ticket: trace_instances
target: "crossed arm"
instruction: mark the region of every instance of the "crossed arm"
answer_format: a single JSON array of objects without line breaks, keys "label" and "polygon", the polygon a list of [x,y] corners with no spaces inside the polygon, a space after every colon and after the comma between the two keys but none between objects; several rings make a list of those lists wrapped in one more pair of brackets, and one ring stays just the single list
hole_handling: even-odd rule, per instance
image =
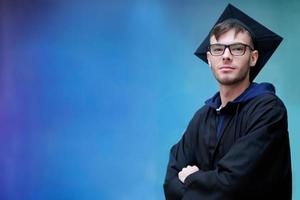
[{"label": "crossed arm", "polygon": [[[247,135],[241,138],[236,142],[222,159],[217,163],[217,168],[213,170],[203,171],[194,165],[193,156],[194,147],[190,143],[196,138],[190,137],[192,135],[186,132],[180,142],[171,148],[170,158],[164,188],[166,199],[170,200],[189,199],[194,199],[192,195],[197,195],[197,198],[210,200],[221,199],[230,199],[231,196],[246,191],[258,191],[263,192],[263,189],[273,184],[272,181],[278,181],[276,177],[271,175],[286,173],[289,164],[284,164],[283,160],[288,156],[287,150],[288,138],[286,123],[286,113],[274,105],[266,108],[260,111],[259,116],[256,121],[248,122],[251,129]],[[193,128],[194,121],[192,120],[187,130]],[[249,179],[250,176],[259,173],[261,177],[255,176]],[[269,114],[270,109],[272,109],[272,115]]]}]

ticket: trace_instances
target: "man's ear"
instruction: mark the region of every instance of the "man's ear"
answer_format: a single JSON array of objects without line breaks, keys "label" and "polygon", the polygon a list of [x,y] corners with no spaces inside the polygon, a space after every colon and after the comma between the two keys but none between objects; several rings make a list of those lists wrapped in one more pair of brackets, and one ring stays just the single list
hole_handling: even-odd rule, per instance
[{"label": "man's ear", "polygon": [[210,59],[211,61],[211,56],[210,52],[207,52],[207,58],[209,67],[211,67],[211,62]]},{"label": "man's ear", "polygon": [[249,63],[250,67],[254,67],[255,66],[258,59],[258,55],[259,57],[258,52],[259,51],[255,50],[251,52],[251,55]]}]

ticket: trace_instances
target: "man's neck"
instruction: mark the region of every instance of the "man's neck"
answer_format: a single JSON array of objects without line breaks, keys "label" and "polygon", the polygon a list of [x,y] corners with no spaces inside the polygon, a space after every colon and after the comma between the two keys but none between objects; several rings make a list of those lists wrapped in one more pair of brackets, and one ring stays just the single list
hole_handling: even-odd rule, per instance
[{"label": "man's neck", "polygon": [[221,103],[222,101],[221,107],[225,107],[228,102],[232,101],[239,96],[249,87],[250,83],[249,81],[245,81],[240,83],[232,85],[219,85],[220,91]]}]

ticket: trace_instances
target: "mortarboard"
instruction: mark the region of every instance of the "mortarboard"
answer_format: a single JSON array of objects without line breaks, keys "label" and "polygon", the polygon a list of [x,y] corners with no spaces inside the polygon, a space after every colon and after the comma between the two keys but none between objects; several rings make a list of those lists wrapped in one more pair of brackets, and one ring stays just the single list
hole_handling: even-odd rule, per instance
[{"label": "mortarboard", "polygon": [[[283,38],[270,30],[232,5],[228,3],[228,5],[223,12],[217,21],[215,25],[227,19],[233,19],[238,20],[245,29],[249,31],[254,38],[254,49],[258,50],[259,54],[258,60],[255,66],[251,68],[250,73],[250,82],[252,82],[257,75],[272,55],[276,49],[279,45]],[[209,34],[198,48],[195,53],[196,57],[197,56],[205,62],[208,63],[206,53],[210,44],[209,39]]]}]

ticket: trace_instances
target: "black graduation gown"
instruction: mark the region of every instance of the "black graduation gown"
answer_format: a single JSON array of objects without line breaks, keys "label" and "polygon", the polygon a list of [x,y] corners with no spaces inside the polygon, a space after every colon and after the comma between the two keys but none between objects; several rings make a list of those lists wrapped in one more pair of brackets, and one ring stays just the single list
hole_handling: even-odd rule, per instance
[{"label": "black graduation gown", "polygon": [[[292,185],[290,151],[287,122],[287,113],[285,107],[278,97],[273,94],[263,94],[245,102],[233,103],[228,103],[219,113],[214,109],[207,105],[198,110],[190,122],[181,140],[171,148],[169,161],[164,186],[165,196],[167,200],[245,200],[249,199],[254,200],[278,199],[287,200],[291,199],[292,189]],[[178,178],[178,172],[188,165],[194,165],[198,166],[200,170],[188,176],[183,185]],[[223,115],[223,126],[219,140],[216,135],[216,120],[218,115]]]}]

